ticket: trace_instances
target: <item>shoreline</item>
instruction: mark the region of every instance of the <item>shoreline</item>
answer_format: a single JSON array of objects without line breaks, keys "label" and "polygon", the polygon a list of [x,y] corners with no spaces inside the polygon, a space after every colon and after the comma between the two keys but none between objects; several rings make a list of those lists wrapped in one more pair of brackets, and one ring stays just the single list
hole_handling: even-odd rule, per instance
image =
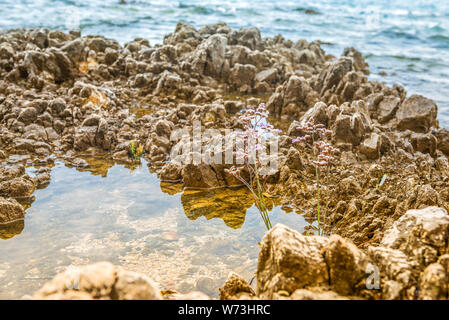
[{"label": "shoreline", "polygon": [[[361,53],[352,48],[346,49],[340,58],[327,55],[317,43],[300,40],[295,43],[280,36],[262,39],[257,28],[233,30],[223,23],[197,29],[180,22],[174,32],[165,36],[163,45],[150,46],[147,40],[138,39],[121,47],[117,42],[96,36],[84,36],[40,29],[0,33],[0,131],[0,195],[0,224],[25,217],[25,210],[15,199],[32,196],[36,188],[48,186],[55,153],[67,163],[80,168],[90,165],[78,155],[82,152],[104,152],[104,158],[132,165],[136,159],[135,146],[161,180],[182,181],[185,188],[207,189],[238,185],[237,181],[224,170],[230,166],[204,164],[183,166],[169,156],[174,144],[170,138],[173,131],[180,128],[192,128],[194,121],[200,121],[208,130],[242,129],[241,110],[265,102],[270,114],[283,126],[279,148],[280,168],[268,178],[267,193],[303,209],[306,219],[316,220],[316,204],[312,145],[294,145],[291,140],[302,135],[296,128],[311,120],[331,130],[331,141],[340,151],[321,182],[327,201],[323,216],[325,234],[337,234],[345,238],[306,236],[281,227],[268,233],[264,241],[279,241],[280,246],[291,237],[298,247],[306,247],[313,251],[328,250],[330,257],[302,256],[299,249],[294,249],[296,259],[307,261],[302,267],[316,271],[320,276],[307,281],[298,276],[291,288],[286,279],[274,284],[271,278],[258,279],[258,297],[275,298],[274,287],[293,295],[296,290],[320,286],[320,295],[329,279],[322,268],[335,262],[332,256],[347,255],[352,262],[347,267],[358,275],[354,281],[339,266],[335,271],[341,278],[330,294],[368,298],[413,299],[420,281],[430,288],[418,297],[436,294],[435,298],[447,295],[434,279],[428,279],[433,269],[446,270],[448,228],[444,214],[449,208],[449,131],[438,126],[437,104],[421,95],[407,95],[404,88],[368,80],[369,68]],[[361,275],[368,261],[376,261],[388,288],[374,293],[360,288]],[[395,235],[394,244],[385,241],[401,223],[408,229],[428,227],[425,222],[435,214],[433,206],[444,208],[437,212],[439,227],[428,231],[445,241],[428,240],[424,234]],[[394,258],[408,277],[392,273],[384,264]],[[8,165],[9,156],[18,154],[30,156],[25,162]],[[29,177],[24,166],[37,165],[42,166],[36,177]],[[270,262],[260,273],[273,272],[277,267]],[[361,250],[356,247],[368,243],[370,248]],[[421,210],[417,219],[414,215],[415,209]],[[302,292],[298,298],[312,294]]]}]

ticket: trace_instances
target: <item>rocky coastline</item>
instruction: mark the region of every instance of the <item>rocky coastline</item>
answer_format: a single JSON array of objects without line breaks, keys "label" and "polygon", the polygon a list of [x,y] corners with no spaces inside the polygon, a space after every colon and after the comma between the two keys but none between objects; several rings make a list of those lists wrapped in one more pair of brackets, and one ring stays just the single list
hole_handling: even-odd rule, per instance
[{"label": "rocky coastline", "polygon": [[[130,143],[139,147],[152,172],[169,185],[166,192],[236,186],[239,182],[225,171],[229,166],[215,164],[181,165],[169,156],[174,145],[169,136],[178,128],[192,129],[193,121],[200,120],[204,127],[220,130],[243,128],[238,119],[242,109],[265,102],[273,123],[283,129],[279,147],[280,169],[270,176],[267,192],[276,197],[281,204],[291,204],[314,222],[316,202],[313,165],[309,147],[292,144],[292,139],[302,134],[295,128],[312,119],[332,131],[332,142],[341,151],[323,178],[324,191],[328,196],[323,218],[327,236],[304,235],[279,224],[266,234],[261,243],[257,272],[256,291],[237,274],[232,274],[220,290],[222,299],[448,299],[449,259],[449,132],[438,125],[436,104],[430,99],[419,95],[408,95],[403,87],[368,80],[369,68],[361,53],[350,47],[339,57],[327,55],[318,42],[290,41],[279,35],[273,38],[262,38],[257,28],[232,29],[225,24],[208,25],[198,29],[180,22],[160,45],[152,45],[144,39],[137,39],[122,46],[115,41],[98,36],[81,36],[79,32],[66,33],[44,29],[0,31],[0,220],[0,235],[5,239],[21,231],[28,201],[36,189],[48,187],[52,163],[58,158],[74,168],[85,169],[90,165],[80,157],[80,153],[101,153],[107,158],[130,165],[136,161]],[[80,274],[79,291],[67,288],[68,273],[60,274],[35,294],[34,298],[87,298],[116,299],[209,298],[202,293],[195,292],[185,295],[160,291],[151,279],[106,263],[85,267]],[[367,265],[377,266],[380,273],[380,289],[366,289]],[[29,166],[40,166],[37,175],[31,178],[24,169]],[[182,184],[182,188],[169,188],[172,183]]]}]

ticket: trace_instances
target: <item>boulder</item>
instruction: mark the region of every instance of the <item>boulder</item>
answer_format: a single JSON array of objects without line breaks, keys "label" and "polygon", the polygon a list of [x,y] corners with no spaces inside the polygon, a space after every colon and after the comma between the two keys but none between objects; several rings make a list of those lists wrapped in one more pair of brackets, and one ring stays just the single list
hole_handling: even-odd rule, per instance
[{"label": "boulder", "polygon": [[420,95],[413,95],[403,101],[398,110],[396,115],[398,122],[397,126],[399,130],[404,130],[408,129],[420,133],[424,133],[428,132],[430,128],[435,124],[437,113],[437,105],[431,100]]},{"label": "boulder", "polygon": [[441,264],[437,263],[433,263],[426,267],[426,268],[422,274],[420,280],[419,294],[418,298],[421,300],[446,300],[448,291],[448,277],[444,268]]},{"label": "boulder", "polygon": [[185,187],[190,188],[213,188],[218,187],[221,185],[217,177],[217,175],[210,165],[202,163],[197,165],[191,163],[184,166],[181,173]]},{"label": "boulder", "polygon": [[233,300],[238,299],[241,294],[243,293],[250,296],[255,296],[255,293],[252,287],[242,277],[232,271],[228,276],[227,280],[221,288],[219,288],[220,296],[220,300]]},{"label": "boulder", "polygon": [[337,235],[332,235],[329,240],[324,249],[324,254],[325,260],[328,266],[330,286],[334,292],[344,295],[350,295],[354,293],[356,285],[366,277],[365,270],[368,260],[363,252],[357,248],[354,244]]},{"label": "boulder", "polygon": [[360,152],[365,155],[368,159],[372,159],[373,160],[378,159],[380,155],[381,141],[381,137],[376,133],[371,133],[371,135],[362,142],[360,146]]},{"label": "boulder", "polygon": [[14,199],[8,199],[1,197],[0,198],[0,224],[4,224],[12,222],[16,220],[23,219],[25,214],[25,212],[22,206]]},{"label": "boulder", "polygon": [[416,209],[409,210],[400,218],[386,231],[381,243],[385,247],[394,249],[398,249],[417,260],[421,264],[425,266],[437,261],[438,253],[446,249],[449,230],[449,215],[445,209],[437,207],[428,207],[423,209]]},{"label": "boulder", "polygon": [[275,293],[282,290],[291,294],[297,289],[301,289],[310,286],[318,286],[327,285],[329,281],[329,277],[328,268],[322,254],[322,250],[328,241],[327,238],[316,236],[305,236],[281,224],[278,224],[267,233],[262,240],[257,269],[257,295],[263,299],[272,299]]},{"label": "boulder", "polygon": [[158,300],[162,299],[159,288],[151,279],[133,272],[127,271],[108,262],[99,262],[94,264],[81,267],[72,267],[54,277],[54,279],[48,282],[38,291],[34,294],[33,299],[59,300],[80,299],[125,300]]},{"label": "boulder", "polygon": [[377,118],[380,123],[384,123],[387,122],[392,119],[395,115],[399,107],[401,101],[399,97],[393,96],[387,96],[382,99],[383,100],[379,103],[377,113]]},{"label": "boulder", "polygon": [[225,52],[227,41],[227,39],[224,35],[216,34],[211,36],[200,44],[193,54],[192,64],[192,68],[196,71],[201,74],[217,77],[221,76],[223,67],[225,62]]}]

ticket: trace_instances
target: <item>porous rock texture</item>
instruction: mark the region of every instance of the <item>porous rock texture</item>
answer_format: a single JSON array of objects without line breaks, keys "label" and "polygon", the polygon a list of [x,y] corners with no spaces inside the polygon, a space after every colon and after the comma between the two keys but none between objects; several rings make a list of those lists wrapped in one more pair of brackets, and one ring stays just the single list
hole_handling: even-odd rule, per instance
[{"label": "porous rock texture", "polygon": [[[83,170],[93,170],[82,154],[101,154],[107,159],[130,165],[136,162],[131,145],[142,150],[142,156],[163,181],[183,183],[183,187],[199,189],[232,186],[240,183],[224,171],[229,165],[181,163],[179,153],[192,147],[191,135],[195,121],[200,121],[203,127],[224,134],[227,129],[243,129],[243,123],[237,119],[244,109],[265,102],[270,114],[270,121],[284,130],[279,139],[278,168],[267,180],[267,192],[284,202],[302,209],[306,218],[313,221],[317,218],[317,185],[323,197],[321,215],[323,229],[328,234],[337,234],[343,238],[304,237],[280,227],[272,230],[263,242],[261,265],[258,291],[262,297],[274,297],[280,289],[283,297],[293,294],[292,290],[308,290],[297,293],[297,297],[309,297],[318,291],[323,297],[329,293],[306,288],[329,284],[329,289],[339,295],[397,298],[443,297],[447,290],[430,290],[431,284],[443,283],[442,269],[434,265],[447,247],[447,236],[441,233],[438,238],[425,236],[433,226],[418,217],[400,220],[408,212],[433,206],[449,210],[449,132],[438,125],[436,104],[428,97],[407,94],[404,87],[368,80],[369,69],[361,53],[353,48],[346,49],[340,57],[328,56],[317,41],[289,41],[280,35],[265,39],[255,27],[234,30],[223,23],[195,28],[179,21],[173,33],[166,35],[163,43],[153,45],[144,39],[137,39],[122,46],[114,40],[72,32],[43,29],[0,31],[0,164],[0,193],[2,205],[17,208],[1,216],[5,223],[23,216],[13,199],[21,201],[32,196],[34,190],[50,183],[50,171],[55,159],[63,160],[67,166]],[[293,144],[292,138],[305,135],[297,128],[311,120],[331,130],[331,143],[340,149],[334,162],[323,171],[319,185],[315,180],[314,154],[311,143]],[[397,266],[380,265],[387,289],[380,294],[360,289],[358,282],[361,268],[369,261],[397,261]],[[423,229],[408,232],[410,238],[394,240],[395,246],[378,243],[394,237],[389,231],[400,222],[421,225]],[[281,261],[312,267],[305,278],[290,270]],[[305,250],[292,257],[269,249],[267,244]],[[350,276],[338,268],[342,258],[353,261]],[[41,167],[33,178],[24,172],[23,165]],[[363,248],[368,259],[356,251],[350,241]],[[288,245],[276,237],[279,232],[289,241]],[[237,228],[243,222],[233,219],[232,226]],[[171,193],[184,190],[166,188]],[[210,141],[210,137],[201,141],[205,145]],[[202,214],[186,212],[196,217]]]}]

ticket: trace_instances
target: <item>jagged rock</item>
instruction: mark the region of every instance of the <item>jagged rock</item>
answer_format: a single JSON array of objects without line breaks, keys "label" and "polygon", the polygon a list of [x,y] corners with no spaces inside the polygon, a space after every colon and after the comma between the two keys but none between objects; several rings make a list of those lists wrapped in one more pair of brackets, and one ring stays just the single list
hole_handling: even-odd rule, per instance
[{"label": "jagged rock", "polygon": [[426,268],[422,274],[420,281],[419,294],[418,298],[421,300],[434,300],[447,299],[448,287],[448,278],[445,270],[441,264],[437,263],[433,263],[426,267]]},{"label": "jagged rock", "polygon": [[255,293],[251,286],[240,276],[233,272],[231,272],[223,286],[219,289],[220,295],[220,300],[232,300],[239,299],[239,297],[242,293],[246,294],[250,296],[255,296]]},{"label": "jagged rock", "polygon": [[254,79],[256,73],[256,69],[257,68],[252,65],[248,64],[243,65],[241,64],[235,64],[233,68],[231,69],[230,78],[230,83],[234,85],[237,88],[241,88],[246,85],[249,89]]},{"label": "jagged rock", "polygon": [[377,247],[369,246],[368,249],[367,254],[371,260],[373,265],[379,269],[380,273],[384,275],[388,281],[395,281],[389,283],[389,285],[381,287],[384,298],[393,299],[397,299],[407,297],[406,289],[409,288],[415,284],[417,280],[416,262],[409,260],[407,256],[402,251],[384,247]]},{"label": "jagged rock", "polygon": [[399,97],[393,96],[387,96],[382,99],[378,106],[378,112],[377,110],[378,117],[378,122],[383,123],[387,122],[392,119],[395,115],[399,107],[401,101]]},{"label": "jagged rock", "polygon": [[448,131],[445,129],[442,128],[435,132],[435,133],[437,140],[437,149],[442,151],[446,156],[449,156],[449,131]]},{"label": "jagged rock", "polygon": [[436,207],[428,207],[420,210],[409,210],[393,224],[391,228],[386,231],[381,243],[383,246],[394,249],[398,249],[413,257],[425,266],[433,262],[436,262],[438,253],[445,249],[449,231],[449,215],[445,209]]},{"label": "jagged rock", "polygon": [[0,185],[0,194],[5,195],[16,198],[25,197],[31,196],[35,189],[35,185],[31,178],[27,176],[23,176],[21,177],[17,177],[10,180],[1,182]]},{"label": "jagged rock", "polygon": [[437,105],[431,100],[419,95],[412,95],[403,102],[399,108],[397,112],[396,116],[398,120],[398,130],[404,130],[408,129],[420,133],[425,133],[429,131],[430,127],[434,125],[436,120],[437,112]]},{"label": "jagged rock", "polygon": [[28,108],[23,109],[19,115],[18,120],[22,122],[26,125],[34,122],[37,118],[37,112],[35,108],[31,107],[26,107]]},{"label": "jagged rock", "polygon": [[255,77],[255,80],[259,82],[264,82],[271,83],[275,81],[277,77],[277,71],[275,68],[272,68],[268,69],[258,72]]},{"label": "jagged rock", "polygon": [[327,238],[316,236],[305,236],[283,225],[278,224],[267,233],[262,240],[258,263],[257,274],[257,295],[263,299],[271,299],[276,292],[283,290],[291,294],[297,289],[305,288],[309,286],[315,286],[326,285],[329,280],[328,269],[321,251],[327,242]]},{"label": "jagged rock", "polygon": [[343,114],[339,115],[336,119],[332,127],[333,134],[332,136],[333,140],[337,143],[350,143],[353,145],[358,145],[360,142],[365,132],[365,126],[361,116],[358,112],[352,115],[353,116]]},{"label": "jagged rock", "polygon": [[372,159],[373,160],[378,159],[380,155],[381,141],[381,137],[376,133],[371,133],[371,135],[362,142],[360,146],[360,152],[365,155],[368,159]]},{"label": "jagged rock", "polygon": [[355,49],[353,48],[345,48],[343,55],[349,57],[353,60],[353,64],[354,68],[356,71],[360,71],[367,75],[370,74],[369,67],[367,63],[365,61],[361,53]]},{"label": "jagged rock", "polygon": [[250,27],[248,28],[242,28],[237,31],[232,31],[229,36],[230,40],[230,44],[235,45],[242,45],[247,47],[253,50],[259,49],[263,49],[263,45],[261,39],[260,31],[254,27]]},{"label": "jagged rock", "polygon": [[192,163],[187,165],[183,167],[182,172],[182,176],[185,187],[192,188],[213,188],[218,187],[221,185],[217,177],[216,173],[211,166],[203,163],[196,165]]},{"label": "jagged rock", "polygon": [[19,219],[23,219],[25,214],[25,212],[22,206],[14,199],[7,199],[0,196],[0,224],[4,224],[12,222]]},{"label": "jagged rock", "polygon": [[355,291],[355,287],[361,280],[365,278],[365,270],[367,262],[367,259],[364,253],[358,249],[355,245],[345,240],[341,237],[337,235],[332,235],[324,248],[324,254],[325,260],[328,266],[329,274],[329,280],[332,290],[343,295],[352,295]]},{"label": "jagged rock", "polygon": [[429,133],[426,134],[422,133],[415,133],[414,131],[410,137],[410,141],[412,145],[415,152],[429,153],[432,157],[433,155],[434,157],[437,146],[437,141],[436,137]]},{"label": "jagged rock", "polygon": [[201,74],[208,75],[216,77],[220,77],[222,73],[223,68],[225,61],[225,50],[227,42],[227,38],[222,35],[216,34],[211,36],[200,44],[193,54],[192,67],[195,71]]}]

